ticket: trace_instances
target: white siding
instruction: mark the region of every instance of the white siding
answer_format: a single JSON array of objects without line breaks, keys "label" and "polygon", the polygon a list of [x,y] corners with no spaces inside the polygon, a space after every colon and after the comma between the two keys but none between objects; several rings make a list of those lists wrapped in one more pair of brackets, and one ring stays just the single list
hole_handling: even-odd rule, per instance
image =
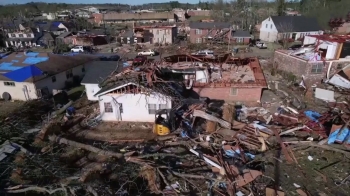
[{"label": "white siding", "polygon": [[[60,73],[55,75],[56,81],[54,82],[52,81],[52,77],[48,77],[39,81],[38,80],[35,84],[37,89],[42,89],[46,87],[47,87],[50,93],[52,93],[54,89],[55,90],[62,90],[65,86],[65,82],[68,80],[66,76],[66,72],[62,72]],[[81,77],[84,75],[84,72],[82,72],[83,64],[72,69],[73,76],[78,75]],[[72,78],[69,78],[69,80],[72,80]]]},{"label": "white siding", "polygon": [[259,38],[263,41],[272,42],[276,41],[277,39],[278,32],[275,25],[270,17],[268,18],[262,22],[260,30],[260,34]]},{"label": "white siding", "polygon": [[[167,104],[168,108],[171,109],[171,101],[160,94],[153,94],[149,96],[142,94],[107,94],[99,97],[99,101],[100,111],[102,115],[102,120],[105,121],[118,121],[118,120],[122,121],[145,122],[154,122],[155,118],[155,114],[149,114],[148,109],[148,104]],[[113,113],[105,113],[104,103],[111,103],[113,107]],[[123,111],[120,115],[119,111],[118,106],[113,99],[114,98],[118,103],[122,104]]]},{"label": "white siding", "polygon": [[94,96],[100,89],[98,84],[81,84],[85,86],[87,96],[88,100],[93,101],[97,101],[98,99],[98,97]]},{"label": "white siding", "polygon": [[25,101],[31,99],[36,99],[38,98],[36,92],[35,85],[34,87],[33,83],[21,82],[14,82],[15,84],[15,86],[5,86],[3,83],[7,81],[0,81],[0,98],[2,98],[4,92],[10,93],[12,101],[13,100],[18,100]]}]

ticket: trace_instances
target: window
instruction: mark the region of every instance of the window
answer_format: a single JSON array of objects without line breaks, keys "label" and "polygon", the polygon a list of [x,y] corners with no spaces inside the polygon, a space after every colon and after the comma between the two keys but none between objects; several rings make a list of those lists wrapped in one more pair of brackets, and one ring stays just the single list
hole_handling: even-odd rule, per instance
[{"label": "window", "polygon": [[268,21],[270,21],[270,18],[268,18]]},{"label": "window", "polygon": [[113,113],[113,108],[111,102],[106,102],[104,103],[105,113]]},{"label": "window", "polygon": [[7,86],[15,86],[15,83],[13,82],[4,82],[4,85]]},{"label": "window", "polygon": [[270,29],[272,29],[272,24],[270,24]]},{"label": "window", "polygon": [[11,34],[11,37],[16,37],[16,35],[15,34]]},{"label": "window", "polygon": [[268,24],[266,24],[266,30],[268,28]]},{"label": "window", "polygon": [[53,83],[56,82],[56,77],[54,76],[51,77]]},{"label": "window", "polygon": [[202,34],[202,30],[200,29],[196,29],[195,32],[195,34],[200,35]]},{"label": "window", "polygon": [[316,64],[312,65],[312,68],[311,73],[316,73],[316,74],[324,72],[323,71],[323,67],[324,67],[323,63],[319,64]]},{"label": "window", "polygon": [[83,65],[82,70],[82,72],[85,73],[85,67]]},{"label": "window", "polygon": [[123,107],[122,103],[119,103],[119,109],[120,113],[123,113]]},{"label": "window", "polygon": [[68,79],[72,77],[73,77],[73,75],[72,70],[68,70],[67,72],[66,70],[66,78]]},{"label": "window", "polygon": [[171,30],[169,28],[167,31],[168,36],[169,35],[170,35]]},{"label": "window", "polygon": [[19,37],[23,38],[24,37],[23,34],[19,34]]},{"label": "window", "polygon": [[148,110],[149,114],[156,114],[157,108],[157,104],[148,104]]},{"label": "window", "polygon": [[158,35],[159,34],[159,30],[157,30],[156,34]]},{"label": "window", "polygon": [[167,109],[167,104],[159,104],[159,109]]},{"label": "window", "polygon": [[237,43],[242,43],[244,39],[245,38],[237,38]]},{"label": "window", "polygon": [[202,42],[201,38],[197,38],[196,41],[196,43],[201,43]]},{"label": "window", "polygon": [[232,96],[236,96],[238,92],[238,89],[236,88],[231,88],[230,95]]},{"label": "window", "polygon": [[28,34],[26,35],[28,38],[32,37],[32,34]]}]

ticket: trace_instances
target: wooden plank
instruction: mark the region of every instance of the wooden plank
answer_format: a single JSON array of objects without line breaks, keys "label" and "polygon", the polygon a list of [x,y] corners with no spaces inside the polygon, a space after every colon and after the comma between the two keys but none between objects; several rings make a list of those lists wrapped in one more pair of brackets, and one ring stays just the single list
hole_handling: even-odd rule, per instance
[{"label": "wooden plank", "polygon": [[229,129],[231,128],[231,123],[230,123],[226,121],[211,115],[206,113],[206,112],[199,110],[194,110],[193,115],[195,117],[200,117],[210,121],[213,121],[218,123],[223,127]]}]

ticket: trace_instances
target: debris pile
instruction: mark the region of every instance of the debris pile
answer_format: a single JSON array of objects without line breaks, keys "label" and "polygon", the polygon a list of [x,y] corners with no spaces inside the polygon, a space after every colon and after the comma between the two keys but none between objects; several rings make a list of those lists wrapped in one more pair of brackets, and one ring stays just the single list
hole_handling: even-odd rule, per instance
[{"label": "debris pile", "polygon": [[[347,149],[350,143],[349,116],[347,105],[331,106],[328,111],[321,113],[309,109],[301,110],[281,105],[275,112],[263,107],[249,107],[239,103],[230,104],[208,98],[190,99],[178,91],[185,88],[181,81],[166,81],[161,69],[153,63],[132,69],[127,67],[122,73],[113,74],[104,83],[102,90],[116,83],[134,83],[148,88],[121,89],[135,93],[146,93],[161,92],[172,99],[172,109],[161,111],[169,115],[167,119],[157,116],[153,128],[153,134],[157,135],[156,139],[147,141],[124,140],[119,143],[115,141],[102,141],[84,137],[90,132],[96,132],[95,127],[102,122],[97,110],[89,115],[79,115],[79,111],[61,123],[51,120],[42,128],[35,139],[41,142],[39,146],[24,142],[20,144],[8,140],[0,148],[1,174],[1,187],[8,193],[16,193],[30,191],[51,193],[59,191],[69,195],[75,195],[82,192],[86,195],[194,195],[198,194],[217,195],[284,195],[285,190],[280,184],[279,174],[272,176],[266,174],[265,160],[269,155],[275,161],[274,167],[278,169],[279,164],[299,165],[299,161],[294,152],[295,147],[309,146],[344,154],[349,157]],[[306,195],[307,189],[294,183],[297,193]],[[346,178],[338,185],[347,184]],[[313,161],[313,157],[308,155],[308,160]],[[118,128],[112,130],[117,132]]]}]

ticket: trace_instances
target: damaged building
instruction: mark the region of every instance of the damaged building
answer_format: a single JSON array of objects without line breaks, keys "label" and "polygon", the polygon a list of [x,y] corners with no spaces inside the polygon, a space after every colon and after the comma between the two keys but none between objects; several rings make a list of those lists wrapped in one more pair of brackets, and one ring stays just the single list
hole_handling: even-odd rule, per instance
[{"label": "damaged building", "polygon": [[202,56],[190,55],[177,55],[166,57],[165,62],[162,67],[170,70],[174,73],[178,73],[182,74],[187,89],[192,89],[198,97],[207,97],[211,99],[224,100],[230,102],[242,102],[246,104],[255,104],[260,102],[262,90],[267,87],[267,84],[259,62],[257,58],[246,58],[244,59],[234,58],[229,54],[222,56],[217,56],[213,58],[207,58]]},{"label": "damaged building", "polygon": [[297,50],[276,50],[274,56],[274,68],[298,77],[304,76],[304,81],[306,86],[316,85],[327,81],[336,73],[350,65],[350,35],[310,35],[305,37],[303,43],[303,47]]}]

